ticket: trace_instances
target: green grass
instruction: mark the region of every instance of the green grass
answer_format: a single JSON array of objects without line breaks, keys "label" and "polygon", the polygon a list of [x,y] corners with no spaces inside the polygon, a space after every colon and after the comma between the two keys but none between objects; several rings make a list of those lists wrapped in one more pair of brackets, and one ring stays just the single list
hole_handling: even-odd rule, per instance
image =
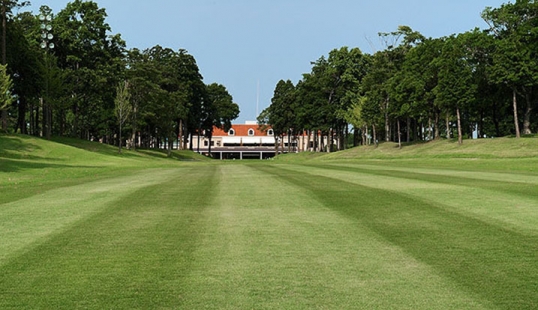
[{"label": "green grass", "polygon": [[464,149],[454,148],[452,141],[406,146],[402,151],[383,143],[378,149],[358,148],[334,155],[292,154],[269,161],[210,161],[188,152],[178,153],[170,160],[162,152],[144,151],[117,154],[114,147],[66,139],[53,142],[19,136],[0,136],[0,309],[43,308],[137,309],[158,308],[203,309],[534,309],[538,306],[538,182],[535,139],[494,139],[489,156],[486,142],[465,141]]},{"label": "green grass", "polygon": [[479,158],[530,158],[538,156],[538,137],[529,137],[520,139],[510,138],[479,139],[471,140],[464,140],[462,145],[458,145],[457,140],[440,140],[422,143],[403,144],[402,149],[399,149],[397,143],[380,143],[378,147],[373,146],[366,146],[351,149],[341,153],[334,153],[324,157],[324,159],[339,159],[375,158],[392,159],[396,158],[400,159],[411,158],[415,159],[420,157],[427,158],[468,158],[472,159]]}]

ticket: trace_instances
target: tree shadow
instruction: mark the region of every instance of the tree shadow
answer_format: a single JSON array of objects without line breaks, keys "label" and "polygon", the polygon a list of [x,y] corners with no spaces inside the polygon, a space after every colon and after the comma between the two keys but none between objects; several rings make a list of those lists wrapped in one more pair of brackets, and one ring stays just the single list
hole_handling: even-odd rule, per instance
[{"label": "tree shadow", "polygon": [[34,143],[31,143],[30,139],[37,139],[34,137],[19,135],[0,135],[0,158],[23,159],[27,159],[31,160],[42,159],[41,157],[30,154],[38,151],[43,149]]},{"label": "tree shadow", "polygon": [[140,154],[127,149],[123,147],[121,155],[118,151],[118,147],[113,145],[105,144],[95,141],[91,141],[72,138],[60,137],[55,137],[51,140],[57,143],[76,148],[82,150],[94,153],[102,154],[102,155],[119,157],[128,158],[141,158]]},{"label": "tree shadow", "polygon": [[[18,172],[23,170],[40,169],[53,168],[51,169],[71,168],[74,166],[62,164],[50,163],[38,162],[30,160],[20,160],[4,158],[0,158],[0,172],[4,172],[9,173]],[[77,168],[82,168],[91,169],[97,167],[87,166],[77,166]]]},{"label": "tree shadow", "polygon": [[83,140],[71,138],[60,137],[53,138],[54,142],[73,147],[83,150],[108,156],[127,158],[143,158],[165,159],[184,161],[196,161],[211,160],[206,157],[190,151],[179,151],[175,150],[171,152],[171,156],[169,158],[166,150],[160,149],[152,149],[138,148],[135,150],[124,148],[123,147],[121,155],[118,151],[118,147],[112,145],[100,143],[101,142]]}]

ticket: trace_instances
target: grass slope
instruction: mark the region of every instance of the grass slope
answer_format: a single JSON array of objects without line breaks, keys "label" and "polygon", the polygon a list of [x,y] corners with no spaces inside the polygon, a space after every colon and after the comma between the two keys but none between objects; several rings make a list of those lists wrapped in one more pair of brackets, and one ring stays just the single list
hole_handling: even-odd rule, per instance
[{"label": "grass slope", "polygon": [[[0,303],[1,309],[40,308],[109,308],[328,309],[534,309],[538,307],[538,247],[538,172],[529,169],[536,163],[532,144],[528,150],[487,156],[485,146],[475,145],[463,152],[474,156],[448,156],[432,149],[443,150],[447,145],[436,141],[404,154],[385,145],[375,149],[356,149],[335,155],[304,155],[280,157],[273,162],[185,162],[163,158],[162,153],[134,152],[119,156],[110,147],[68,140],[52,142],[17,136],[0,136]],[[507,138],[497,149],[508,148],[514,141]],[[387,147],[392,154],[373,154]]]},{"label": "grass slope", "polygon": [[378,147],[372,146],[367,146],[350,149],[344,152],[330,154],[323,159],[376,158],[416,158],[420,157],[425,158],[530,158],[538,156],[538,138],[533,137],[519,139],[511,138],[480,139],[468,140],[464,140],[463,144],[459,145],[456,140],[440,140],[423,143],[408,144],[404,144],[401,150],[396,143],[381,143]]},{"label": "grass slope", "polygon": [[167,167],[178,165],[178,160],[191,162],[210,161],[206,157],[187,151],[173,152],[172,159],[166,158],[165,152],[152,150],[133,151],[125,150],[119,155],[117,148],[109,145],[104,145],[99,143],[66,138],[57,138],[52,141],[21,135],[0,135],[0,202],[5,202],[23,198],[29,195],[42,193],[49,190],[100,179],[133,173],[146,168]]}]

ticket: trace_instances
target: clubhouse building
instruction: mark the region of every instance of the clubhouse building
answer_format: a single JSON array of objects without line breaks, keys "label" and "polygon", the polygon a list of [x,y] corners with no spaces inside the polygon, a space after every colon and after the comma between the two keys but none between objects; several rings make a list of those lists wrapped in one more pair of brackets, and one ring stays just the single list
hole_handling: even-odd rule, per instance
[{"label": "clubhouse building", "polygon": [[[265,130],[261,131],[257,122],[248,121],[244,124],[235,124],[226,132],[221,129],[214,128],[211,141],[206,137],[202,135],[199,136],[195,135],[190,137],[193,143],[193,150],[202,154],[218,159],[267,159],[276,156],[275,149],[275,145],[279,143],[279,153],[298,152],[313,150],[315,143],[315,137],[306,133],[291,136],[275,137],[273,130],[270,126]],[[323,145],[327,145],[327,137],[317,137],[318,141],[323,140]]]}]

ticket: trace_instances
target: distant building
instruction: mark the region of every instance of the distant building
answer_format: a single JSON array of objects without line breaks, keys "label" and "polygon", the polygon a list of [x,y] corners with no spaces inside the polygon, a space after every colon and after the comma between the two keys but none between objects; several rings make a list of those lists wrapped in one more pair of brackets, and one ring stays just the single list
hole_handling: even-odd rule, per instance
[{"label": "distant building", "polygon": [[[247,122],[244,124],[233,124],[231,128],[226,132],[218,128],[214,128],[211,143],[206,136],[195,136],[191,137],[193,144],[193,149],[203,154],[219,159],[235,159],[254,158],[263,159],[270,158],[275,156],[275,139],[272,128],[269,128],[265,131],[261,131],[256,122]],[[211,144],[211,154],[209,154]]]},{"label": "distant building", "polygon": [[[193,150],[202,154],[218,159],[265,159],[275,157],[275,144],[279,143],[279,153],[310,151],[314,151],[314,145],[327,145],[327,137],[316,137],[312,134],[303,133],[289,136],[275,137],[273,130],[270,126],[265,131],[261,131],[257,122],[248,121],[244,124],[233,124],[231,128],[226,132],[221,129],[214,128],[211,142],[203,135],[199,137],[195,135],[191,137],[193,144]],[[313,141],[319,141],[317,144]]]}]

